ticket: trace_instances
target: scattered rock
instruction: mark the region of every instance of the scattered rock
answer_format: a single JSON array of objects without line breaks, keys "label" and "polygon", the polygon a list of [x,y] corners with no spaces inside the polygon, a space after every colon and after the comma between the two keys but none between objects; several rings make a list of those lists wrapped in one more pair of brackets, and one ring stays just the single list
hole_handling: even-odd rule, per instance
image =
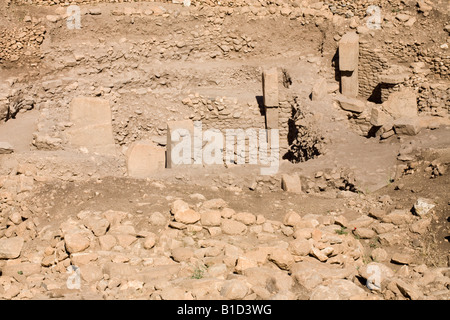
[{"label": "scattered rock", "polygon": [[9,154],[14,152],[14,148],[13,147],[10,143],[6,142],[0,142],[0,154]]},{"label": "scattered rock", "polygon": [[200,220],[201,219],[201,215],[197,212],[191,209],[187,209],[189,210],[181,211],[176,211],[175,215],[174,216],[175,221],[186,224],[193,224]]},{"label": "scattered rock", "polygon": [[400,291],[405,297],[410,299],[413,300],[418,300],[420,299],[422,295],[418,289],[402,280],[396,278],[395,282],[397,286]]},{"label": "scattered rock", "polygon": [[187,261],[192,257],[194,253],[192,249],[184,247],[179,247],[172,250],[172,257],[176,262]]},{"label": "scattered rock", "polygon": [[364,290],[349,280],[341,279],[331,281],[327,286],[320,285],[313,290],[310,297],[310,300],[344,300],[357,299],[366,293]]},{"label": "scattered rock", "polygon": [[66,250],[70,253],[75,253],[83,251],[89,247],[90,245],[90,239],[85,235],[81,233],[73,233],[65,235],[65,244]]},{"label": "scattered rock", "polygon": [[226,280],[224,283],[220,292],[221,296],[226,299],[233,300],[240,300],[244,299],[247,294],[249,290],[249,289],[245,283],[239,280],[235,279],[231,280]]},{"label": "scattered rock", "polygon": [[285,270],[289,270],[291,266],[294,262],[294,259],[291,253],[286,249],[275,249],[269,256],[269,260],[270,260],[276,264],[280,269]]},{"label": "scattered rock", "polygon": [[423,198],[418,198],[413,207],[414,211],[415,214],[421,217],[429,213],[431,209],[433,209],[435,206],[432,202],[431,200]]},{"label": "scattered rock", "polygon": [[22,251],[22,249],[24,245],[24,239],[20,237],[14,237],[12,238],[4,239],[0,239],[0,259],[15,259],[19,257]]},{"label": "scattered rock", "polygon": [[247,230],[247,226],[244,224],[240,222],[232,220],[224,219],[223,218],[221,225],[222,232],[225,234],[232,235],[240,235],[244,234]]},{"label": "scattered rock", "polygon": [[391,257],[391,261],[395,263],[408,265],[412,263],[413,259],[413,258],[411,255],[403,253],[396,253]]}]

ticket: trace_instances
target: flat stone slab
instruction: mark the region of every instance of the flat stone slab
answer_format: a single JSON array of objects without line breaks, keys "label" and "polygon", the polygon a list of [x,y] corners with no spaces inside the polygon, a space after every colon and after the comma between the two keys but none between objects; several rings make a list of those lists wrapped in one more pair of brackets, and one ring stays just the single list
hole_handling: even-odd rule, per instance
[{"label": "flat stone slab", "polygon": [[357,113],[362,113],[366,108],[366,104],[365,102],[358,99],[354,98],[347,97],[343,95],[341,95],[336,97],[336,101],[340,104],[339,105],[343,110],[352,112]]},{"label": "flat stone slab", "polygon": [[6,142],[0,142],[0,154],[10,154],[14,152],[14,148],[13,147],[10,143]]},{"label": "flat stone slab", "polygon": [[20,256],[24,243],[24,239],[20,237],[16,237],[12,238],[0,239],[0,259],[14,259]]},{"label": "flat stone slab", "polygon": [[139,178],[146,178],[157,172],[165,169],[166,161],[166,153],[165,148],[160,147],[156,146],[153,142],[144,140],[133,143],[126,152],[127,164],[128,175],[132,177]]},{"label": "flat stone slab", "polygon": [[399,91],[391,93],[388,98],[382,105],[384,109],[396,119],[404,117],[409,118],[418,116],[417,100],[415,91],[409,88],[404,88]]},{"label": "flat stone slab", "polygon": [[70,111],[70,120],[74,125],[67,131],[69,143],[75,147],[86,147],[89,151],[110,154],[114,154],[115,150],[113,134],[111,111],[109,101],[100,98],[84,97],[75,97],[69,105]]}]

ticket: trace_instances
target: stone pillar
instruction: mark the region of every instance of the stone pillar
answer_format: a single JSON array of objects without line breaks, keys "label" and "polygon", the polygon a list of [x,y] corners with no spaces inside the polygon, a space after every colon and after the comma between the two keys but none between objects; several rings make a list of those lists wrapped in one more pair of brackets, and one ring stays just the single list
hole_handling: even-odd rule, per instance
[{"label": "stone pillar", "polygon": [[266,125],[266,129],[270,130],[271,129],[278,129],[279,127],[279,108],[267,108],[265,109]]},{"label": "stone pillar", "polygon": [[341,78],[341,93],[346,96],[354,98],[357,97],[359,85],[358,80],[358,73],[359,51],[359,36],[354,32],[349,32],[344,35],[341,39],[339,43],[339,67]]},{"label": "stone pillar", "polygon": [[266,129],[278,129],[279,116],[278,114],[279,100],[278,77],[278,72],[277,68],[270,68],[272,69],[265,70],[262,75],[263,93],[263,102],[265,111],[266,121]]},{"label": "stone pillar", "polygon": [[154,173],[159,171],[164,170],[166,161],[166,153],[164,148],[156,146],[153,142],[144,140],[135,142],[129,147],[126,153],[127,162],[127,166],[128,176],[138,178],[145,178],[150,177]]},{"label": "stone pillar", "polygon": [[115,154],[115,147],[113,135],[111,109],[108,101],[100,98],[84,97],[77,97],[72,100],[69,107],[70,111],[70,120],[73,124],[71,128],[67,131],[69,143],[75,147],[83,147],[87,149],[91,152],[95,152],[111,154]]}]

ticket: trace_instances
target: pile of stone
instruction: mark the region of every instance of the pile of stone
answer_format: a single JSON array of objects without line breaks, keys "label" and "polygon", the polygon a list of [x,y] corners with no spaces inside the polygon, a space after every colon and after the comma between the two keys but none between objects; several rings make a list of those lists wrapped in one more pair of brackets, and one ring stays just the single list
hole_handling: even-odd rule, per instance
[{"label": "pile of stone", "polygon": [[[432,208],[425,198],[414,205],[416,217],[409,212],[398,210],[389,213],[379,209],[370,210],[369,215],[350,221],[339,215],[322,216],[311,214],[302,216],[292,211],[287,213],[281,222],[247,212],[235,212],[223,199],[206,199],[197,193],[189,198],[201,200],[191,205],[179,198],[170,205],[170,214],[153,212],[140,221],[127,212],[110,210],[103,212],[85,210],[61,223],[58,229],[39,227],[39,245],[36,239],[10,234],[0,239],[0,297],[8,299],[20,299],[92,296],[105,299],[137,298],[158,299],[350,299],[402,299],[445,298],[450,281],[447,268],[431,268],[414,263],[414,256],[407,253],[390,255],[380,247],[367,251],[360,241],[378,236],[382,245],[385,241],[394,246],[396,239],[403,237],[400,229],[408,228],[421,233]],[[7,219],[10,226],[27,223],[28,218],[12,212]],[[388,262],[403,265],[395,272]]]},{"label": "pile of stone", "polygon": [[26,22],[30,25],[19,28],[0,28],[0,64],[7,62],[15,63],[17,64],[20,59],[24,59],[35,58],[36,62],[40,59],[40,47],[44,40],[46,31],[46,27],[36,21],[33,23],[30,17]]}]

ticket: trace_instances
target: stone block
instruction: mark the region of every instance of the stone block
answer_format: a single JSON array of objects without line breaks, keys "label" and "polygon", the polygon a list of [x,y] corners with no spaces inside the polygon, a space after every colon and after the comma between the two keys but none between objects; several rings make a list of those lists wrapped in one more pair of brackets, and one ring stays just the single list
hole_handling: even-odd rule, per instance
[{"label": "stone block", "polygon": [[314,101],[318,101],[323,100],[326,96],[328,92],[328,85],[326,79],[323,78],[319,80],[314,84],[311,95],[311,100]]},{"label": "stone block", "polygon": [[384,111],[381,107],[376,106],[372,108],[371,113],[370,123],[374,126],[385,126],[390,123],[392,123],[392,119],[390,115]]},{"label": "stone block", "polygon": [[86,147],[90,152],[95,152],[111,154],[115,153],[115,150],[111,118],[111,110],[108,101],[100,98],[82,97],[75,97],[69,105],[70,111],[70,120],[73,124],[71,128],[67,131],[69,143],[75,147]]},{"label": "stone block", "polygon": [[0,154],[9,154],[14,152],[14,148],[13,147],[10,143],[6,142],[0,142]]},{"label": "stone block", "polygon": [[266,120],[266,129],[270,130],[271,129],[278,129],[279,127],[279,112],[278,108],[266,108],[266,116],[265,114]]},{"label": "stone block", "polygon": [[281,178],[282,188],[284,191],[296,193],[302,193],[301,185],[301,181],[298,175],[294,174],[291,175],[287,174],[283,174]]},{"label": "stone block", "polygon": [[146,178],[159,171],[164,169],[166,165],[166,153],[165,148],[160,147],[156,146],[153,142],[149,141],[137,141],[130,146],[126,153],[128,175],[132,177],[139,178]]},{"label": "stone block", "polygon": [[0,260],[3,259],[14,259],[19,257],[21,253],[24,243],[24,239],[20,237],[15,237],[13,238],[4,238],[0,239]]},{"label": "stone block", "polygon": [[353,71],[341,71],[341,93],[346,96],[354,98],[358,96],[359,88],[358,70],[357,68]]},{"label": "stone block", "polygon": [[395,120],[394,125],[394,129],[397,135],[406,135],[410,136],[417,135],[421,130],[422,129],[420,119],[417,117],[412,118],[410,117],[405,117]]},{"label": "stone block", "polygon": [[387,101],[382,104],[384,110],[385,110],[390,114],[396,119],[404,117],[412,118],[418,116],[417,98],[415,93],[413,89],[407,88],[402,88],[400,91],[394,92],[390,94]]},{"label": "stone block", "polygon": [[262,76],[263,92],[263,102],[265,107],[278,107],[279,103],[279,99],[278,78],[278,73],[277,68],[272,68],[264,71]]},{"label": "stone block", "polygon": [[339,67],[340,71],[354,71],[358,69],[359,53],[359,35],[355,32],[347,32],[341,39],[339,43]]},{"label": "stone block", "polygon": [[363,101],[355,98],[351,98],[343,95],[336,97],[336,100],[341,108],[346,111],[354,112],[355,113],[362,113],[366,108],[366,103]]}]

